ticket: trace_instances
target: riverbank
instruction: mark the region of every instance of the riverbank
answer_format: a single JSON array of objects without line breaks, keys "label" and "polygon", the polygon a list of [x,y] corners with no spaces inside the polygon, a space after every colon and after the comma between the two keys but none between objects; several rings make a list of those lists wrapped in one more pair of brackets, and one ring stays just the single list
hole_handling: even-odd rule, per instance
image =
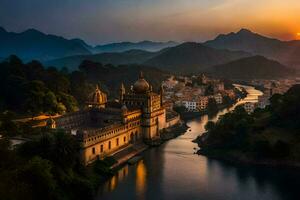
[{"label": "riverbank", "polygon": [[210,149],[201,148],[205,142],[207,138],[209,133],[205,132],[200,136],[197,137],[193,142],[197,144],[200,149],[196,152],[198,155],[202,155],[207,157],[211,159],[221,160],[229,163],[241,165],[257,165],[266,166],[291,167],[295,167],[299,168],[300,166],[300,162],[288,160],[262,159],[264,158],[260,159],[255,158],[249,153],[238,150],[217,149],[213,149],[209,148]]},{"label": "riverbank", "polygon": [[161,133],[161,140],[155,145],[149,145],[142,143],[131,145],[115,153],[109,157],[108,162],[105,160],[99,160],[89,166],[88,165],[89,171],[89,176],[95,187],[98,187],[104,184],[108,180],[116,174],[120,169],[128,164],[132,165],[139,161],[139,160],[143,159],[143,152],[150,150],[151,148],[155,148],[161,145],[165,142],[169,140],[173,139],[181,135],[187,131],[189,127],[187,126],[185,122],[181,121],[180,123],[176,125],[166,129]]},{"label": "riverbank", "polygon": [[142,143],[135,144],[128,147],[112,155],[112,158],[116,160],[116,163],[111,166],[110,168],[114,170],[119,168],[126,164],[127,164],[128,161],[136,156],[138,156],[149,148],[159,146],[165,142],[169,140],[177,137],[181,135],[186,132],[186,131],[189,127],[187,126],[185,122],[181,121],[180,123],[164,130],[161,134],[161,139],[156,141],[155,143],[151,145]]},{"label": "riverbank", "polygon": [[208,110],[197,112],[187,112],[177,111],[180,115],[181,119],[185,121],[185,122],[189,120],[195,119],[201,117],[205,115],[214,115],[218,112],[224,109],[229,108],[231,107],[239,101],[239,99],[236,99],[233,103],[225,105],[218,105],[218,106],[215,112],[212,113],[207,111]]},{"label": "riverbank", "polygon": [[193,142],[197,144],[200,149],[196,152],[198,155],[202,155],[207,157],[208,158],[212,159],[221,160],[232,164],[241,165],[252,165],[261,166],[282,167],[286,167],[299,168],[300,166],[300,162],[292,160],[278,160],[266,158],[262,158],[260,159],[254,158],[252,154],[248,152],[244,152],[240,150],[234,150],[210,148],[207,149],[203,148],[209,133],[205,132],[200,136],[197,137]]},{"label": "riverbank", "polygon": [[[300,142],[300,137],[298,133],[299,127],[297,120],[299,119],[296,111],[299,107],[300,87],[295,85],[286,93],[281,98],[280,104],[271,104],[273,109],[263,109],[253,114],[249,114],[241,107],[226,115],[217,121],[208,123],[210,124],[206,127],[208,131],[204,133],[195,140],[200,149],[197,153],[206,157],[229,162],[236,164],[253,165],[277,166],[284,167],[300,167],[300,159],[299,152]],[[245,101],[250,100],[246,98]]]},{"label": "riverbank", "polygon": [[259,160],[252,158],[248,155],[240,151],[235,151],[215,150],[208,150],[210,151],[200,149],[197,152],[198,155],[202,155],[207,157],[211,159],[221,160],[230,163],[238,165],[251,165],[260,166],[281,167],[285,167],[300,168],[300,162],[291,161],[287,160],[273,160],[269,159],[263,160]]}]

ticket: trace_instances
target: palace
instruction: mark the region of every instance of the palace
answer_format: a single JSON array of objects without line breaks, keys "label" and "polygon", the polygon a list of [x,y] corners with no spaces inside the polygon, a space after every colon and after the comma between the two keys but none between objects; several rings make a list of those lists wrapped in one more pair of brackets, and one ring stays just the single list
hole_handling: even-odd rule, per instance
[{"label": "palace", "polygon": [[152,144],[160,140],[163,133],[163,130],[180,122],[180,118],[178,114],[170,115],[163,106],[163,89],[161,86],[159,94],[153,92],[152,87],[144,78],[142,72],[137,80],[128,92],[122,83],[119,92],[119,102],[108,102],[106,94],[97,87],[94,93],[89,96],[87,102],[87,108],[81,111],[76,112],[64,115],[51,121],[51,128],[62,128],[74,135],[79,139],[82,144],[82,157],[83,161],[86,165],[98,159],[102,159],[130,146],[141,143]]}]

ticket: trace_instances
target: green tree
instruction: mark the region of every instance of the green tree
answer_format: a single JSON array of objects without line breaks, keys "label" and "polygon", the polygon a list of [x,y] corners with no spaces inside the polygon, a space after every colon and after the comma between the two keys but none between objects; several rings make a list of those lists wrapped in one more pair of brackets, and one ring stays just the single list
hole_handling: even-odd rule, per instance
[{"label": "green tree", "polygon": [[218,112],[218,109],[217,104],[214,98],[209,98],[207,109],[208,113],[210,114],[214,114]]},{"label": "green tree", "polygon": [[43,159],[39,157],[34,157],[26,164],[17,171],[16,176],[15,184],[12,188],[15,192],[17,199],[31,199],[33,200],[48,199],[50,200],[55,198],[55,194],[56,184],[53,176],[51,172],[52,167],[51,163],[47,160]]},{"label": "green tree", "polygon": [[27,88],[28,93],[27,97],[25,101],[26,103],[26,107],[31,114],[33,115],[41,113],[44,109],[43,108],[45,95],[47,88],[46,90],[45,84],[41,81],[32,81],[28,83]]},{"label": "green tree", "polygon": [[57,99],[54,93],[50,91],[49,91],[45,94],[44,99],[44,111],[50,114],[55,114],[58,110],[58,104]]},{"label": "green tree", "polygon": [[205,129],[206,131],[210,131],[214,130],[215,126],[215,123],[212,121],[208,121],[206,125],[205,124]]}]

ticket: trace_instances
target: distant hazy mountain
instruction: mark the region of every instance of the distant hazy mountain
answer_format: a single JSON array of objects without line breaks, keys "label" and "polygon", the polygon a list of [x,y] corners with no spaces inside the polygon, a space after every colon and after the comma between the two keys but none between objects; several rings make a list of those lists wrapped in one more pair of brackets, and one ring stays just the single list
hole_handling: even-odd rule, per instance
[{"label": "distant hazy mountain", "polygon": [[263,36],[246,29],[242,29],[236,33],[230,33],[226,35],[222,34],[217,37],[213,40],[205,42],[205,45],[215,48],[221,49],[238,50],[249,52],[255,55],[262,55],[271,59],[275,59],[289,67],[295,67],[300,68],[300,41],[281,41],[277,39],[274,39]]},{"label": "distant hazy mountain", "polygon": [[81,62],[85,60],[89,60],[94,62],[98,62],[104,64],[122,65],[127,64],[138,64],[142,63],[151,58],[159,53],[160,52],[149,52],[141,50],[129,50],[129,51],[114,53],[103,53],[91,55],[86,55],[72,56],[59,59],[52,60],[44,63],[46,66],[53,66],[61,68],[62,67],[66,67],[71,70],[77,69]]},{"label": "distant hazy mountain", "polygon": [[88,54],[92,53],[82,44],[83,41],[79,42],[79,40],[70,40],[60,37],[53,35],[47,35],[34,29],[30,29],[26,31],[20,33],[8,32],[4,29],[0,27],[0,57],[7,57],[12,54],[14,54],[26,61],[32,59],[47,60],[62,57],[81,54]]},{"label": "distant hazy mountain", "polygon": [[244,58],[227,63],[211,67],[208,71],[213,74],[220,77],[232,79],[256,79],[263,78],[261,79],[276,78],[280,78],[288,76],[293,74],[294,70],[290,69],[276,61],[270,60],[262,56],[255,56],[251,57]]},{"label": "distant hazy mountain", "polygon": [[145,64],[158,67],[166,70],[186,73],[203,71],[204,70],[211,66],[224,63],[244,57],[250,56],[251,54],[239,51],[220,50],[208,47],[203,45],[199,43],[188,42],[165,50],[161,53],[145,62]]},{"label": "distant hazy mountain", "polygon": [[132,42],[124,42],[107,44],[103,45],[99,45],[95,47],[93,51],[96,53],[109,52],[122,52],[134,49],[138,49],[148,51],[158,51],[165,48],[170,47],[172,47],[178,45],[178,43],[172,41],[166,42],[159,42],[147,41],[143,41],[141,42],[134,43]]}]

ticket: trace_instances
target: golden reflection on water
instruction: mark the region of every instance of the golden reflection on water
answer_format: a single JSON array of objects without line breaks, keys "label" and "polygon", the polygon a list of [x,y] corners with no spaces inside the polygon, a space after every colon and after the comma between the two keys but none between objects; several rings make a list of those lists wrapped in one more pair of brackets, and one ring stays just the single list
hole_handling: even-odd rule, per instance
[{"label": "golden reflection on water", "polygon": [[143,196],[139,198],[141,199],[145,199],[142,197],[144,197],[144,193],[146,184],[146,167],[143,161],[144,160],[140,160],[137,165],[136,170],[136,190],[137,194],[142,195],[143,195]]},{"label": "golden reflection on water", "polygon": [[119,183],[125,179],[128,175],[128,167],[127,165],[122,168],[109,180],[105,186],[105,191],[110,191],[110,192],[116,189],[116,188],[118,184]]}]

